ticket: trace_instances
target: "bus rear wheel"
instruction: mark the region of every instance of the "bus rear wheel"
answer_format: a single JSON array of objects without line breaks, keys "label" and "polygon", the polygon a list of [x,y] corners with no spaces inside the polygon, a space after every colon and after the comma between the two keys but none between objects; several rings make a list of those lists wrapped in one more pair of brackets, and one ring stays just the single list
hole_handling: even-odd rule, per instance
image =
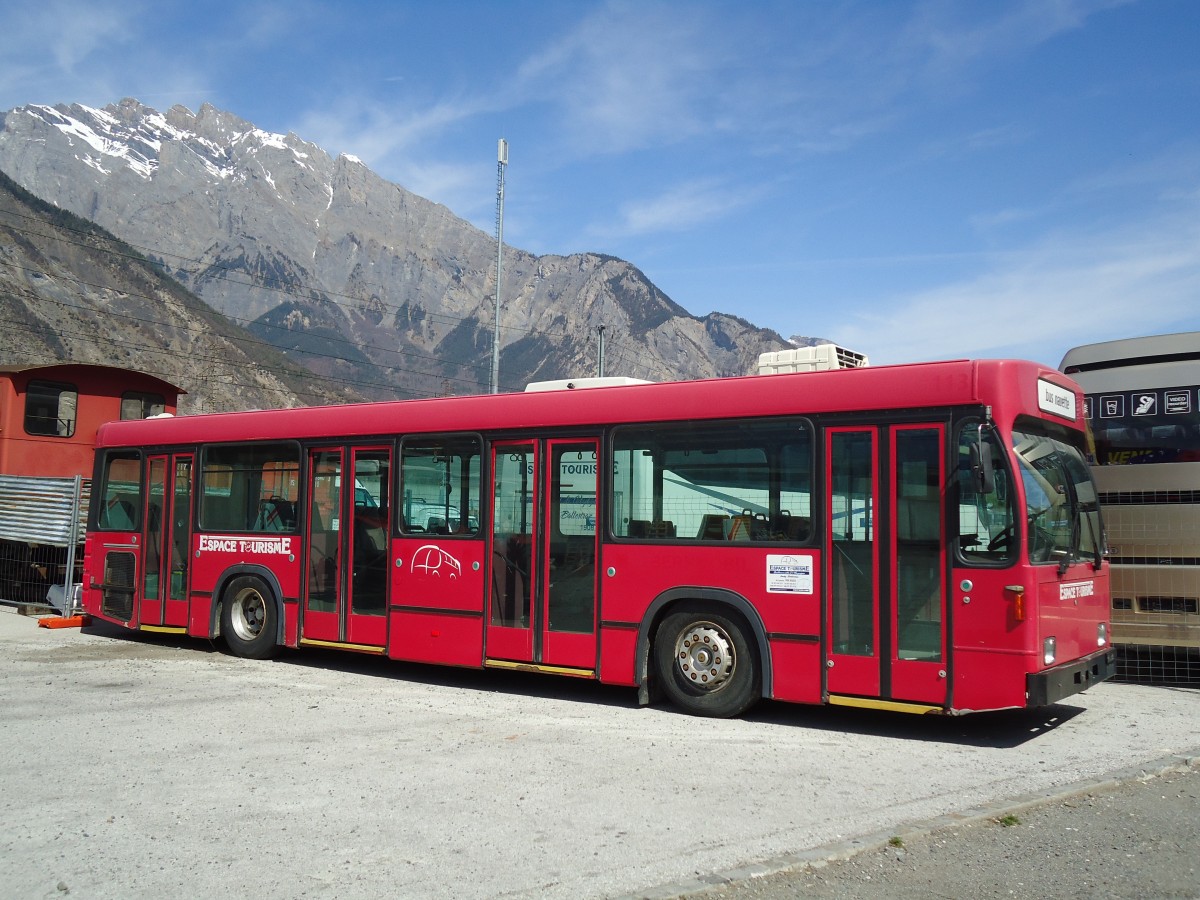
[{"label": "bus rear wheel", "polygon": [[748,709],[759,699],[761,691],[757,659],[739,619],[710,609],[689,606],[672,613],[663,620],[657,632],[654,649],[656,673],[665,693],[674,705],[693,715],[722,718],[736,716]]},{"label": "bus rear wheel", "polygon": [[222,595],[222,634],[229,649],[236,656],[254,659],[265,659],[274,654],[276,647],[277,615],[272,593],[260,579],[250,576],[240,576],[232,580]]}]

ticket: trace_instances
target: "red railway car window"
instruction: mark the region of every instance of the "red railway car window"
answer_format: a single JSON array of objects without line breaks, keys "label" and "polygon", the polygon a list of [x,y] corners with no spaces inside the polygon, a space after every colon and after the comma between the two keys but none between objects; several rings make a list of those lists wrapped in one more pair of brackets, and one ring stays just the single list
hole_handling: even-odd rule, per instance
[{"label": "red railway car window", "polygon": [[122,394],[120,416],[121,420],[134,420],[147,418],[165,413],[165,398],[160,394],[131,391]]},{"label": "red railway car window", "polygon": [[43,435],[63,437],[74,436],[78,401],[77,389],[73,385],[31,380],[26,390],[25,431],[31,435]]}]

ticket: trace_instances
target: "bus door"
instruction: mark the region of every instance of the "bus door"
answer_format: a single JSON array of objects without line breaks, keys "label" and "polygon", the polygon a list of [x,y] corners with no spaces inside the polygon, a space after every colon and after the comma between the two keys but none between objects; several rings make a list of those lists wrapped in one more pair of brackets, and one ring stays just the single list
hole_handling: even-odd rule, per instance
[{"label": "bus door", "polygon": [[945,632],[946,574],[944,508],[945,427],[940,423],[902,426],[833,428],[826,431],[826,475],[830,549],[826,559],[826,655],[827,689],[829,694],[941,705],[946,701],[947,669]]},{"label": "bus door", "polygon": [[486,653],[489,663],[514,662],[592,672],[595,667],[596,649],[595,630],[596,604],[598,440],[589,438],[497,443],[492,448],[492,507],[490,541],[491,574]]},{"label": "bus door", "polygon": [[388,575],[388,521],[390,478],[390,451],[384,447],[311,450],[308,465],[306,570],[302,638],[303,642],[347,644],[382,652],[386,639],[386,610]]},{"label": "bus door", "polygon": [[191,538],[191,455],[150,456],[148,460],[146,502],[143,513],[144,531],[144,560],[139,621],[142,627],[186,628],[188,613],[188,567]]}]

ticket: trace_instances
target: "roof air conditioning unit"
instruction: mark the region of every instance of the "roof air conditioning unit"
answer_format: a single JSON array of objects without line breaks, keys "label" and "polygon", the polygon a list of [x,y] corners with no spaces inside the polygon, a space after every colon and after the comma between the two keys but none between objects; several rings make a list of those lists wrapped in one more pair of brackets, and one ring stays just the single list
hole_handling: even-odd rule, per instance
[{"label": "roof air conditioning unit", "polygon": [[770,374],[826,371],[867,367],[869,363],[866,355],[832,344],[822,344],[817,346],[788,349],[760,354],[758,364],[758,375]]}]

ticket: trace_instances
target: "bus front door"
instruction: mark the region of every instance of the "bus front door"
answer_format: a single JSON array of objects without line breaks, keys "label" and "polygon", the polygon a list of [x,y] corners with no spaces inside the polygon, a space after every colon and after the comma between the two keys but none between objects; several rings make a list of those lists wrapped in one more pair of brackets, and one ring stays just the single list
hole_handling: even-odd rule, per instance
[{"label": "bus front door", "polygon": [[830,551],[827,555],[826,640],[827,692],[835,702],[878,699],[941,706],[947,701],[947,660],[945,635],[946,573],[944,505],[945,463],[945,427],[939,423],[882,427],[840,427],[827,430],[826,445]]},{"label": "bus front door", "polygon": [[146,506],[143,512],[145,554],[143,564],[141,600],[139,618],[140,628],[186,629],[188,613],[188,566],[191,535],[191,477],[192,457],[188,455],[164,456],[151,456],[148,461]]},{"label": "bus front door", "polygon": [[486,653],[489,665],[524,664],[590,674],[595,670],[598,440],[589,438],[496,443],[491,450],[493,476],[490,545],[491,571]]},{"label": "bus front door", "polygon": [[388,575],[388,521],[390,478],[390,452],[386,447],[312,450],[309,460],[307,525],[307,556],[302,634],[302,643],[348,645],[359,649],[382,652],[386,641],[386,610]]}]

